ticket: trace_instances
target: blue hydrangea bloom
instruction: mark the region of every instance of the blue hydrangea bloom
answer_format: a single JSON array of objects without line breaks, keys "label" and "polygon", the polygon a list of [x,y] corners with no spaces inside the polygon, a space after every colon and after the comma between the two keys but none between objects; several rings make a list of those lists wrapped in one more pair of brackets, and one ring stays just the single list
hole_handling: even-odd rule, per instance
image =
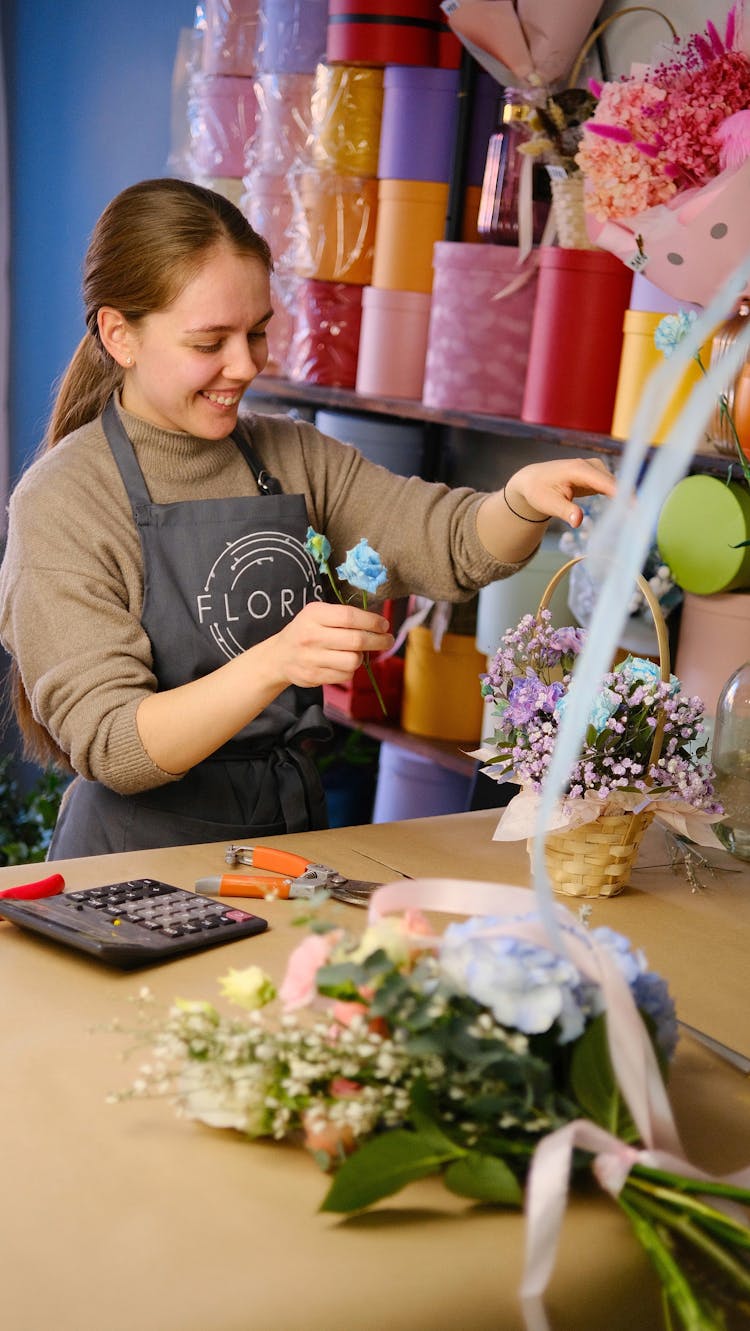
[{"label": "blue hydrangea bloom", "polygon": [[538,1034],[549,1030],[556,1021],[560,1027],[559,1042],[566,1043],[574,1040],[583,1032],[586,1014],[583,1007],[579,972],[571,962],[552,951],[525,940],[509,937],[487,936],[493,926],[506,922],[490,918],[481,918],[447,926],[442,939],[439,952],[439,964],[444,979],[460,993],[466,993],[478,1003],[489,1009],[500,1024],[528,1035]]},{"label": "blue hydrangea bloom", "polygon": [[[591,708],[588,720],[588,724],[594,727],[598,734],[606,727],[607,722],[617,709],[622,700],[618,694],[608,689],[603,689],[597,695]],[[555,710],[559,719],[563,716],[568,703],[568,695],[564,694],[556,701]]]},{"label": "blue hydrangea bloom", "polygon": [[337,576],[363,592],[374,594],[387,578],[387,569],[383,566],[380,556],[370,546],[366,538],[362,538],[354,548],[348,551],[345,562],[336,568]]},{"label": "blue hydrangea bloom", "polygon": [[654,343],[657,349],[663,352],[668,359],[687,335],[697,316],[695,311],[680,310],[676,313],[665,315],[658,324],[654,332]]}]

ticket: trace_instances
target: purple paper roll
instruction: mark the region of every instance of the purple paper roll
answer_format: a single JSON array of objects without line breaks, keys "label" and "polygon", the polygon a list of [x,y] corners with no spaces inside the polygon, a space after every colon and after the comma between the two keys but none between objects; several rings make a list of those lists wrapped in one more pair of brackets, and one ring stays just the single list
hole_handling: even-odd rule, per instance
[{"label": "purple paper roll", "polygon": [[454,136],[458,107],[459,72],[453,69],[398,65],[385,67],[384,95],[378,167],[378,178],[429,181],[447,183],[450,178]]},{"label": "purple paper roll", "polygon": [[325,56],[328,18],[328,0],[264,0],[260,14],[259,42],[256,56],[258,69],[265,72],[286,73],[314,73],[317,64]]}]

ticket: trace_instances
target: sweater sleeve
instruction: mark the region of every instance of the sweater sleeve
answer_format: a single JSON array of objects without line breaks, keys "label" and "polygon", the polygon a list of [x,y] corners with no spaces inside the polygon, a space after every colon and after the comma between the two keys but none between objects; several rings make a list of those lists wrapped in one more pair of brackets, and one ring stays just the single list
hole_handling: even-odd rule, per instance
[{"label": "sweater sleeve", "polygon": [[311,525],[329,537],[333,563],[342,563],[348,550],[364,536],[388,568],[388,579],[381,591],[382,596],[428,595],[431,600],[466,600],[486,584],[513,574],[529,562],[500,563],[483,545],[477,531],[477,511],[486,495],[481,492],[396,474],[369,461],[349,445],[332,438],[304,422],[281,421],[278,417],[254,417],[251,432],[266,463],[284,477],[284,489],[293,486],[306,491]]},{"label": "sweater sleeve", "polygon": [[0,575],[0,639],[17,660],[33,714],[68,756],[73,769],[85,778],[100,781],[123,795],[158,786],[177,779],[154,764],[141,743],[135,719],[139,702],[157,687],[152,670],[150,642],[140,623],[139,587],[129,580],[115,551],[118,540],[138,544],[129,513],[109,492],[101,524],[96,524],[96,539],[80,513],[93,511],[74,502],[68,483],[40,485],[33,474],[19,484],[10,505],[8,541]]},{"label": "sweater sleeve", "polygon": [[[484,548],[477,531],[477,511],[486,494],[463,487],[456,488],[396,474],[365,459],[356,449],[322,434],[308,423],[296,423],[312,525],[327,536],[332,545],[332,563],[342,562],[348,549],[364,536],[378,552],[389,574],[381,596],[423,595],[435,600],[459,601],[470,597],[482,586],[517,572],[529,559],[514,563],[500,563]],[[289,454],[284,459],[287,468],[295,466]]]}]

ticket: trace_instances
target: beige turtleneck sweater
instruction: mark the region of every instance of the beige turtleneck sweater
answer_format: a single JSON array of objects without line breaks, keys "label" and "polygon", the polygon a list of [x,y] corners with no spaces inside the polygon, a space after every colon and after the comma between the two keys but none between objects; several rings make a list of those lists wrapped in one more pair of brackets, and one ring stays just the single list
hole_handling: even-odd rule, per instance
[{"label": "beige turtleneck sweater", "polygon": [[[17,661],[34,713],[69,758],[75,771],[127,795],[175,779],[154,764],[139,739],[134,715],[142,698],[156,689],[150,643],[140,623],[143,592],[141,549],[128,498],[98,418],[70,435],[30,466],[13,492],[9,510],[9,534],[0,576],[0,639]],[[253,416],[245,421],[253,444],[266,469],[279,478],[284,492],[305,495],[310,524],[330,539],[335,565],[364,534],[390,572],[382,596],[416,594],[453,601],[466,598],[489,581],[509,575],[522,565],[499,565],[482,546],[476,531],[476,513],[482,494],[398,476],[367,461],[353,448],[320,434],[313,426],[283,417]],[[154,503],[258,494],[254,477],[232,440],[208,441],[157,428],[120,410]]]}]

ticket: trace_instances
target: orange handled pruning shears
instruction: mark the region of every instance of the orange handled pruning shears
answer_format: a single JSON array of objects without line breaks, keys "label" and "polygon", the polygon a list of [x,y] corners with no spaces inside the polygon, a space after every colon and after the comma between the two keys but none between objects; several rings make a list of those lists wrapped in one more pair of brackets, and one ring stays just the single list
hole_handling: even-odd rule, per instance
[{"label": "orange handled pruning shears", "polygon": [[257,898],[278,897],[284,899],[308,899],[318,892],[324,892],[348,904],[365,905],[371,892],[380,885],[376,882],[350,879],[329,866],[314,862],[293,852],[262,846],[244,846],[230,845],[225,852],[225,861],[231,866],[243,865],[273,871],[282,876],[274,877],[236,873],[201,879],[196,884],[196,891],[211,895]]}]

